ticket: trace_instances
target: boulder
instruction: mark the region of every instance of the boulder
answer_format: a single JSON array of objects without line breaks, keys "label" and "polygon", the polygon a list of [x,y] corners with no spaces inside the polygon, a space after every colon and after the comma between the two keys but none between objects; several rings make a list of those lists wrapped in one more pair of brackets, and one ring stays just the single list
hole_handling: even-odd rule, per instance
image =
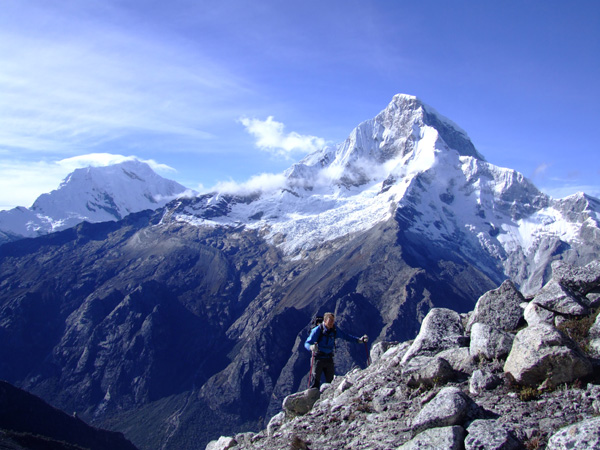
[{"label": "boulder", "polygon": [[446,349],[451,348],[465,346],[467,340],[460,316],[457,312],[444,308],[432,308],[423,321],[418,335],[402,359],[401,363],[404,364],[412,358],[419,355],[432,356]]},{"label": "boulder", "polygon": [[592,371],[592,366],[590,362],[569,338],[565,336],[552,326],[547,324],[541,324],[525,328],[516,335],[511,351],[504,366],[504,371],[518,383],[530,386],[538,386],[545,381],[551,386],[573,381],[579,378],[589,375]]},{"label": "boulder", "polygon": [[473,373],[469,381],[469,389],[471,394],[476,395],[480,394],[484,391],[493,389],[501,383],[501,379],[497,376],[491,373],[487,372],[477,369]]},{"label": "boulder", "polygon": [[444,359],[450,364],[454,371],[467,374],[467,373],[471,373],[474,369],[474,361],[471,355],[468,347],[459,347],[445,350],[437,354],[437,357]]},{"label": "boulder", "polygon": [[372,363],[377,362],[388,350],[397,346],[398,342],[381,341],[376,343],[372,346],[370,351],[370,355]]},{"label": "boulder", "polygon": [[429,429],[419,434],[415,437],[398,448],[398,450],[420,450],[425,449],[448,450],[463,450],[463,444],[466,433],[462,426],[454,425],[456,426],[442,427]]},{"label": "boulder", "polygon": [[494,420],[475,420],[468,426],[467,430],[468,434],[464,442],[464,446],[465,450],[516,450],[522,448],[519,441],[515,437],[506,427]]},{"label": "boulder", "polygon": [[469,350],[472,358],[484,358],[490,360],[497,358],[502,358],[509,354],[512,346],[514,337],[510,334],[483,323],[474,323],[471,329],[471,338]]},{"label": "boulder", "polygon": [[588,313],[588,309],[570,289],[565,287],[557,281],[553,279],[548,282],[534,297],[533,302],[548,310],[564,315],[579,316],[584,315]]},{"label": "boulder", "polygon": [[469,332],[474,323],[483,323],[505,331],[511,331],[517,329],[521,320],[523,314],[520,305],[525,300],[512,281],[507,280],[502,283],[500,287],[494,290],[488,291],[479,298],[467,324],[467,330]]},{"label": "boulder", "polygon": [[215,440],[208,443],[205,450],[226,450],[231,449],[237,446],[237,442],[234,438],[230,437],[221,436],[218,440]]},{"label": "boulder", "polygon": [[417,356],[409,361],[403,368],[402,375],[405,379],[408,386],[413,387],[417,387],[421,385],[430,386],[447,382],[454,377],[454,371],[450,365],[446,360],[439,357]]},{"label": "boulder", "polygon": [[554,320],[557,314],[544,308],[538,304],[534,302],[530,302],[525,308],[524,312],[524,316],[525,320],[529,326],[533,326],[542,323],[550,324],[550,325],[554,324]]},{"label": "boulder", "polygon": [[550,437],[546,450],[580,449],[600,449],[600,417],[595,417],[562,428]]},{"label": "boulder", "polygon": [[320,397],[320,390],[317,388],[313,388],[304,391],[289,395],[283,400],[283,408],[287,416],[292,417],[308,413],[312,408],[314,404]]},{"label": "boulder", "polygon": [[561,261],[554,261],[551,266],[552,270],[552,277],[559,283],[584,296],[595,288],[600,286],[600,261],[593,261],[583,267],[575,267]]},{"label": "boulder", "polygon": [[428,403],[422,409],[412,421],[411,425],[413,433],[417,434],[431,428],[442,427],[447,427],[455,425],[461,425],[466,417],[472,402],[470,398],[459,389],[455,387],[445,387]]}]

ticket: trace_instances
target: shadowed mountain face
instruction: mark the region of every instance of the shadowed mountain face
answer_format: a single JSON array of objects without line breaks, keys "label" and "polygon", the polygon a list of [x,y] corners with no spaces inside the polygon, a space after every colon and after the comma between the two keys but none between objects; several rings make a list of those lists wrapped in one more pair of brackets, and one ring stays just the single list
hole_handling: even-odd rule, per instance
[{"label": "shadowed mountain face", "polygon": [[[124,432],[139,448],[201,448],[208,440],[240,430],[259,428],[280,407],[283,397],[306,386],[310,355],[302,345],[308,334],[310,321],[318,313],[335,312],[337,325],[354,335],[368,334],[372,340],[408,340],[415,336],[425,315],[434,306],[464,312],[472,310],[478,297],[510,277],[533,290],[549,278],[551,260],[564,259],[583,264],[599,255],[598,201],[582,195],[556,202],[545,196],[518,173],[486,163],[460,129],[412,97],[398,96],[379,116],[360,125],[343,144],[311,155],[287,171],[285,185],[274,191],[232,195],[212,194],[174,201],[161,209],[132,214],[119,221],[80,225],[61,232],[0,246],[0,376],[59,407],[106,427]],[[365,347],[342,341],[336,346],[336,369],[341,374],[356,364],[365,366]]]}]

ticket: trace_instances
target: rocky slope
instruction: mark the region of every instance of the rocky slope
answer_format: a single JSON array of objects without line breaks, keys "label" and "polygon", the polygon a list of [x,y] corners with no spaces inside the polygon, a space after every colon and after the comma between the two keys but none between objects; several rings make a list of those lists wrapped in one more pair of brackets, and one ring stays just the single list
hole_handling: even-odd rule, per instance
[{"label": "rocky slope", "polygon": [[337,376],[331,385],[290,395],[283,403],[283,410],[272,419],[266,429],[258,433],[242,433],[232,437],[223,437],[208,444],[207,450],[240,449],[386,449],[533,449],[600,448],[600,277],[600,263],[595,262],[584,268],[574,269],[566,265],[555,265],[555,277],[530,300],[526,301],[510,281],[481,296],[473,312],[460,316],[449,309],[432,309],[427,316],[416,339],[401,343],[380,342],[373,347],[373,362],[367,369],[354,369],[344,376]]},{"label": "rocky slope", "polygon": [[[178,199],[155,211],[141,211],[114,222],[88,223],[33,239],[24,239],[0,246],[0,376],[67,411],[75,411],[87,421],[122,432],[141,449],[195,449],[218,436],[242,430],[257,430],[279,411],[284,397],[305,385],[310,356],[302,346],[312,318],[319,312],[334,311],[339,325],[350,332],[369,335],[373,341],[405,341],[415,337],[430,309],[445,308],[463,313],[472,310],[477,298],[510,277],[524,294],[535,292],[553,276],[552,260],[564,260],[580,267],[599,257],[598,201],[582,194],[558,202],[547,197],[516,172],[486,163],[462,130],[413,97],[399,95],[379,116],[358,126],[344,143],[315,153],[289,169],[278,189],[253,192],[217,193]],[[340,343],[337,352],[339,374],[365,363],[364,348]]]}]

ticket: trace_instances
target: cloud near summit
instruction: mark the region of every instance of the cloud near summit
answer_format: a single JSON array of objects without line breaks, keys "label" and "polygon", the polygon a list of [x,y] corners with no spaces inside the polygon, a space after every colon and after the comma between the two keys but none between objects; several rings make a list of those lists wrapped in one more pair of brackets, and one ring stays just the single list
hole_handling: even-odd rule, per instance
[{"label": "cloud near summit", "polygon": [[302,135],[296,132],[285,133],[283,123],[274,120],[274,116],[270,116],[265,120],[243,117],[238,120],[245,126],[247,132],[256,138],[255,146],[262,150],[284,157],[289,158],[292,153],[309,153],[318,150],[325,146],[326,142],[324,139],[314,136],[308,135]]}]

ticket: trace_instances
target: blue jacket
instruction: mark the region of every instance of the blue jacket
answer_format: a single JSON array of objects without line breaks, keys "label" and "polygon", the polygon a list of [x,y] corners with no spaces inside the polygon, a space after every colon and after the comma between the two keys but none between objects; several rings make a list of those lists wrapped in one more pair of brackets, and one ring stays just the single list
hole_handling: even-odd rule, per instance
[{"label": "blue jacket", "polygon": [[309,336],[305,342],[305,348],[310,351],[310,346],[316,343],[318,344],[319,353],[323,353],[327,355],[332,355],[335,348],[335,339],[340,338],[352,342],[359,342],[359,338],[345,332],[339,328],[334,326],[334,329],[327,329],[324,325],[320,324],[312,329]]}]

